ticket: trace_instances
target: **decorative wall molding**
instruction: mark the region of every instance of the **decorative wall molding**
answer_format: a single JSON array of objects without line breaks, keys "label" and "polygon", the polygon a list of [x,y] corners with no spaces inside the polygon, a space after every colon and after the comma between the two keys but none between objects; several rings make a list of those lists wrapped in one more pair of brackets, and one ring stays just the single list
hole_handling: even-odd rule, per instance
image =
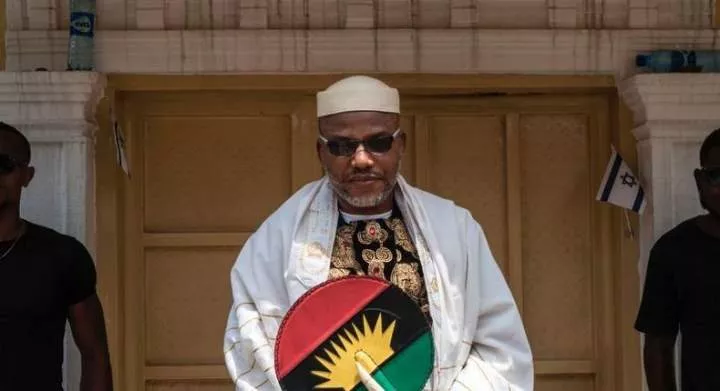
[{"label": "decorative wall molding", "polygon": [[0,72],[0,116],[4,121],[21,127],[27,131],[42,137],[53,137],[47,132],[57,131],[76,132],[92,130],[86,126],[94,121],[95,110],[105,83],[105,77],[96,73],[74,72]]},{"label": "decorative wall molding", "polygon": [[[24,218],[73,236],[82,242],[93,252],[94,248],[94,223],[93,134],[96,128],[94,119],[96,107],[100,99],[105,82],[104,76],[94,73],[58,72],[0,72],[0,120],[16,127],[30,140],[33,155],[31,163],[36,169],[35,178],[24,192],[21,213]],[[65,381],[69,389],[78,389],[80,369],[80,356],[68,333],[66,340]]]},{"label": "decorative wall molding", "polygon": [[[714,1],[663,0],[642,1],[614,0],[555,1],[539,0],[345,0],[323,1],[289,0],[198,0],[189,2],[177,1],[145,0],[141,2],[126,0],[97,0],[98,22],[99,29],[116,30],[157,29],[161,30],[224,29],[248,29],[269,28],[273,29],[400,28],[563,28],[613,29],[630,28],[705,28],[713,27]],[[12,0],[7,2],[7,23],[10,30],[66,29],[69,2],[38,4],[31,1]]]},{"label": "decorative wall molding", "polygon": [[[618,84],[619,89],[626,103],[633,112],[636,125],[642,125],[649,121],[658,123],[657,130],[665,130],[675,125],[701,124],[705,122],[717,123],[720,118],[720,74],[712,73],[672,73],[668,74],[647,74],[637,75]],[[692,125],[692,129],[698,126]]]},{"label": "decorative wall molding", "polygon": [[[718,47],[718,31],[709,29],[695,30],[520,30],[442,29],[372,29],[316,30],[296,29],[292,30],[252,30],[98,31],[96,41],[96,63],[98,72],[111,73],[203,74],[218,73],[404,72],[447,73],[563,74],[614,74],[621,80],[635,73],[634,56],[639,51],[658,49],[710,49]],[[60,71],[66,69],[67,31],[48,31],[7,31],[6,36],[7,69],[13,71],[27,71],[39,68]]]}]

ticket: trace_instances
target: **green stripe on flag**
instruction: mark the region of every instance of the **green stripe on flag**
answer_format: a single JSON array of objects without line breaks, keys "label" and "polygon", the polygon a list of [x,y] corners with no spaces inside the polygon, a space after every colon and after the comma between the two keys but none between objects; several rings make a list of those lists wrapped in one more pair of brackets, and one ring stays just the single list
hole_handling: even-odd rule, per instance
[{"label": "green stripe on flag", "polygon": [[390,380],[386,377],[382,370],[383,369],[379,369],[374,373],[373,374],[373,379],[375,379],[380,386],[386,391],[397,391],[395,387],[391,384]]},{"label": "green stripe on flag", "polygon": [[[403,350],[392,357],[384,363],[373,373],[373,377],[385,390],[402,391],[421,391],[427,381],[427,376],[418,376],[416,372],[428,373],[432,370],[433,362],[433,355],[427,353],[433,350],[431,334],[429,330],[420,336]],[[353,390],[360,391],[368,391],[364,385],[360,384]]]}]

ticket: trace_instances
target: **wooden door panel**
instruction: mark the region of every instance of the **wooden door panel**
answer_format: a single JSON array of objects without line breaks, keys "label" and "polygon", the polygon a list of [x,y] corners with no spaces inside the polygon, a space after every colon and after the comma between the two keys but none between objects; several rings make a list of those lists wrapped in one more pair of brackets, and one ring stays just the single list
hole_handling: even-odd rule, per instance
[{"label": "wooden door panel", "polygon": [[428,190],[443,197],[449,198],[470,211],[477,220],[481,221],[491,247],[503,269],[507,269],[507,236],[505,164],[505,135],[503,116],[491,115],[443,114],[441,115],[428,115],[424,121],[428,126],[425,186]]},{"label": "wooden door panel", "polygon": [[145,161],[144,176],[145,232],[203,232],[248,231],[256,229],[260,222],[291,194],[291,119],[287,115],[265,116],[223,117],[201,116],[187,117],[180,115],[169,117],[150,117],[145,120],[144,149]]},{"label": "wooden door panel", "polygon": [[534,391],[592,391],[597,389],[594,384],[594,380],[593,376],[550,376],[548,377],[544,377],[537,380]]},{"label": "wooden door panel", "polygon": [[145,316],[146,364],[152,366],[195,365],[224,365],[224,357],[217,352],[222,351],[222,336],[225,329],[230,293],[228,281],[229,273],[237,253],[237,247],[225,247],[163,247],[146,249],[145,264],[146,303]]},{"label": "wooden door panel", "polygon": [[536,114],[520,116],[520,153],[521,167],[523,292],[525,325],[531,341],[536,360],[590,360],[594,359],[592,247],[593,228],[590,221],[594,196],[591,192],[589,116],[581,114]]},{"label": "wooden door panel", "polygon": [[406,137],[404,158],[401,162],[400,172],[407,181],[411,184],[416,184],[416,176],[415,178],[416,170],[415,161],[416,157],[415,146],[415,134],[414,117],[411,115],[402,115],[400,125]]},{"label": "wooden door panel", "polygon": [[312,106],[305,95],[221,93],[141,93],[126,98],[128,113],[124,128],[127,132],[132,176],[126,191],[127,232],[126,301],[126,382],[131,390],[232,390],[225,365],[222,342],[228,313],[231,306],[230,270],[243,244],[259,225],[299,187],[321,175],[314,150],[316,136]]}]

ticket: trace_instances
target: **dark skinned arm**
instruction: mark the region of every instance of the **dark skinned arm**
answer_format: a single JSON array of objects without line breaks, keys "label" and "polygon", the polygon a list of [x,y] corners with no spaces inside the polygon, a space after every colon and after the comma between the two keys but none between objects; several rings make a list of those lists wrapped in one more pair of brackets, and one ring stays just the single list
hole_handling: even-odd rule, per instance
[{"label": "dark skinned arm", "polygon": [[646,334],[643,356],[644,358],[644,364],[649,391],[676,391],[674,356],[675,336]]},{"label": "dark skinned arm", "polygon": [[81,391],[112,391],[112,377],[102,305],[95,293],[86,299],[69,307],[69,322],[72,330],[73,336],[82,358]]}]

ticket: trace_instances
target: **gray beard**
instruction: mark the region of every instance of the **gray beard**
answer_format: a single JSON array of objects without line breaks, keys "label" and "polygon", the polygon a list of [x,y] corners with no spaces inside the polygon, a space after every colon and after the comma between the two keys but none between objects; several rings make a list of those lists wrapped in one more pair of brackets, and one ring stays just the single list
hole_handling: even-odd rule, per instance
[{"label": "gray beard", "polygon": [[364,196],[354,197],[346,193],[342,188],[337,180],[332,177],[325,168],[325,174],[329,179],[331,185],[335,193],[338,197],[352,206],[358,208],[367,208],[376,207],[384,201],[387,200],[394,190],[397,180],[397,176],[391,180],[388,187],[380,193]]}]

